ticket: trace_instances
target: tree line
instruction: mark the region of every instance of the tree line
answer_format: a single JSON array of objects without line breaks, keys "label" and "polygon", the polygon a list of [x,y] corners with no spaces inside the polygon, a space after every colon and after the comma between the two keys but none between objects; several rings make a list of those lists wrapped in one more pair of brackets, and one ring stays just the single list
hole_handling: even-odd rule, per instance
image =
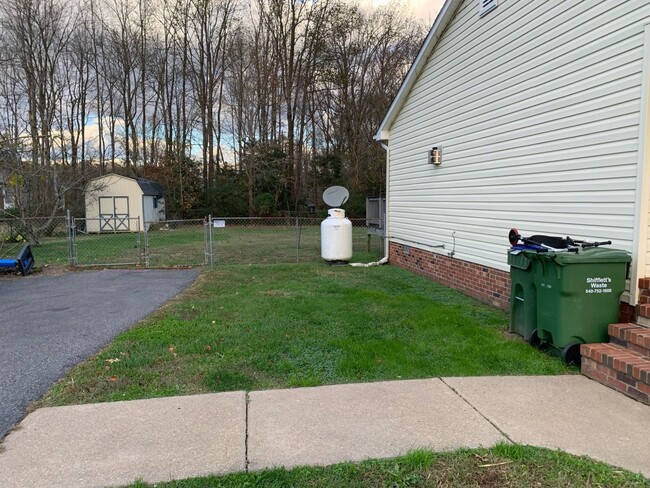
[{"label": "tree line", "polygon": [[0,183],[14,198],[21,214],[55,215],[66,207],[83,214],[83,188],[89,178],[111,172],[154,179],[165,186],[167,209],[176,216],[190,216],[206,210],[218,215],[270,215],[305,211],[307,202],[318,204],[321,191],[332,183],[351,187],[353,209],[361,213],[365,196],[382,193],[384,151],[371,139],[425,36],[425,26],[412,18],[397,4],[368,12],[352,2],[338,0],[108,0],[84,2],[69,0],[4,0],[0,5]]}]

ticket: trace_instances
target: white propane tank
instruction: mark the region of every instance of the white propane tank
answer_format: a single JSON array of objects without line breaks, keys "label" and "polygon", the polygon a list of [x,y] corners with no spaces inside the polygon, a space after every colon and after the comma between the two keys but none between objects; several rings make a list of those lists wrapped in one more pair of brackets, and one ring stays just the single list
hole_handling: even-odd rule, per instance
[{"label": "white propane tank", "polygon": [[321,255],[324,260],[331,262],[348,262],[352,256],[352,223],[345,216],[345,210],[338,208],[333,208],[328,210],[328,218],[321,223]]}]

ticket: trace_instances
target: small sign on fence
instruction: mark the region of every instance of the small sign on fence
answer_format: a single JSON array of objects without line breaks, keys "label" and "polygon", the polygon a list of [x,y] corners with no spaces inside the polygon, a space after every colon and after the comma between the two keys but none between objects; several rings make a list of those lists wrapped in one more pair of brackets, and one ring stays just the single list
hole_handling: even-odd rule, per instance
[{"label": "small sign on fence", "polygon": [[214,220],[213,223],[213,227],[216,228],[225,228],[226,224],[226,221],[224,220]]}]

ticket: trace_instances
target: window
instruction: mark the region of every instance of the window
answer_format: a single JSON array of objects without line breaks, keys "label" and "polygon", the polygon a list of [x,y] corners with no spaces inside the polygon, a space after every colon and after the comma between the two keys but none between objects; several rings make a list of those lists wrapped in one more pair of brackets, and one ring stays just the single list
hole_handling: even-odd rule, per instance
[{"label": "window", "polygon": [[479,14],[481,17],[485,15],[497,7],[497,0],[479,0]]}]

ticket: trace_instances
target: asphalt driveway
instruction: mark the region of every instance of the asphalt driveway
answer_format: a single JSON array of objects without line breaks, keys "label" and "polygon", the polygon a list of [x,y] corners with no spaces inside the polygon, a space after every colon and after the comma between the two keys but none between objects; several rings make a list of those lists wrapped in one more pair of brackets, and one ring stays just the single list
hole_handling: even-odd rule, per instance
[{"label": "asphalt driveway", "polygon": [[27,405],[41,396],[72,367],[93,354],[117,335],[155,310],[194,281],[201,270],[106,270],[71,273],[58,276],[34,276],[0,281],[0,439],[25,415]]}]

